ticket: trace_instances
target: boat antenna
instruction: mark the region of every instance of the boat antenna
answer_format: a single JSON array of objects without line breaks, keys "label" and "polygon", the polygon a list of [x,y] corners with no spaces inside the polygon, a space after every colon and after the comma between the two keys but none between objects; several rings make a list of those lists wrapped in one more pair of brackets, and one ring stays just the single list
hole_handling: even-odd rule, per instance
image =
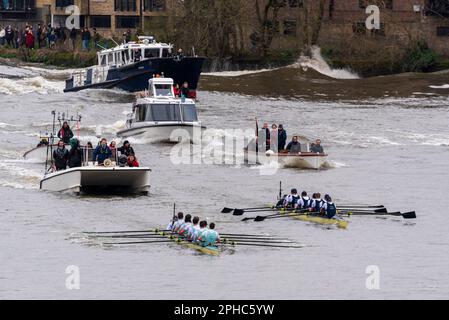
[{"label": "boat antenna", "polygon": [[111,40],[118,46],[120,45],[111,37],[110,40]]},{"label": "boat antenna", "polygon": [[173,206],[173,214],[172,223],[171,226],[172,224],[172,228],[175,222],[176,216],[176,204],[174,201]]},{"label": "boat antenna", "polygon": [[106,48],[97,43],[96,45],[103,50],[106,50]]},{"label": "boat antenna", "polygon": [[256,127],[256,156],[258,156],[258,153],[259,149],[258,151],[259,140],[259,136],[258,132],[259,132],[258,126],[258,122],[257,117],[255,117]]},{"label": "boat antenna", "polygon": [[280,181],[279,186],[279,196],[278,200],[282,199],[282,181]]}]

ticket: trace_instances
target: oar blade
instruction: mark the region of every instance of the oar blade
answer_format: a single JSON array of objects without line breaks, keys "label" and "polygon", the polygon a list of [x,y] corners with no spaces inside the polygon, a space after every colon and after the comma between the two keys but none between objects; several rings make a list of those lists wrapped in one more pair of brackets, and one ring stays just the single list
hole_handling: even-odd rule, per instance
[{"label": "oar blade", "polygon": [[403,218],[406,219],[414,219],[418,216],[416,216],[416,212],[414,211],[410,212],[407,212],[402,214]]},{"label": "oar blade", "polygon": [[243,215],[245,211],[241,209],[234,209],[233,215],[238,216],[239,216]]},{"label": "oar blade", "polygon": [[254,221],[259,222],[263,221],[268,217],[264,216],[257,216],[254,220]]},{"label": "oar blade", "polygon": [[229,213],[233,211],[235,209],[224,207],[221,211],[221,213]]},{"label": "oar blade", "polygon": [[241,220],[242,221],[246,221],[254,219],[253,217],[246,217]]},{"label": "oar blade", "polygon": [[382,209],[377,209],[373,211],[376,213],[387,213],[388,212],[386,208],[380,208]]}]

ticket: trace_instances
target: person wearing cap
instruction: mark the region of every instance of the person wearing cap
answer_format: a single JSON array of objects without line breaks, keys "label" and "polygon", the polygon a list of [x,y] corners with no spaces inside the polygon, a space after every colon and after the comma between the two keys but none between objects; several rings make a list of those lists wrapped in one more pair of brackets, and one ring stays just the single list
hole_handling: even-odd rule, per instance
[{"label": "person wearing cap", "polygon": [[76,138],[71,138],[69,143],[71,147],[68,157],[68,166],[71,168],[77,167],[81,167],[82,166],[83,158],[83,150],[80,148],[78,139]]},{"label": "person wearing cap", "polygon": [[127,157],[131,155],[131,154],[135,155],[135,153],[128,140],[125,140],[122,147],[121,147],[116,150],[120,151],[120,153],[127,156]]},{"label": "person wearing cap", "polygon": [[278,135],[277,144],[278,142],[278,151],[280,152],[285,149],[285,147],[287,139],[287,134],[282,124],[279,124],[277,133]]},{"label": "person wearing cap", "polygon": [[335,217],[337,213],[337,209],[335,204],[332,201],[332,197],[331,199],[330,195],[326,194],[324,197],[324,202],[322,206],[321,207],[321,213],[325,214],[327,217],[328,218],[330,219]]}]

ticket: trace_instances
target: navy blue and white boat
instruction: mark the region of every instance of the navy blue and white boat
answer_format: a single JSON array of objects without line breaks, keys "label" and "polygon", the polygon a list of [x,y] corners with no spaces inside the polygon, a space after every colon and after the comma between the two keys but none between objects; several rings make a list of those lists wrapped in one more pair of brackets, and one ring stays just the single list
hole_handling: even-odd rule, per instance
[{"label": "navy blue and white boat", "polygon": [[147,88],[149,79],[162,74],[166,77],[172,78],[176,84],[181,86],[184,82],[188,82],[191,97],[196,98],[196,90],[198,83],[204,58],[196,56],[186,56],[178,54],[173,54],[173,45],[169,44],[156,42],[153,36],[140,36],[138,42],[130,42],[122,44],[110,49],[104,49],[98,53],[98,64],[89,68],[75,71],[72,75],[70,79],[66,80],[66,85],[64,92],[78,91],[83,89],[106,88],[119,88],[126,91],[133,92],[143,91]]}]

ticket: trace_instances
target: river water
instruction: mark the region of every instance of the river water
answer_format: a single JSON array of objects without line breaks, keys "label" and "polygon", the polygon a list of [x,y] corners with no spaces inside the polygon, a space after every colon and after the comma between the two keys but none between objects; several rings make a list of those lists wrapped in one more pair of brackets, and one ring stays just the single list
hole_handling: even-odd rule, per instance
[{"label": "river water", "polygon": [[[330,156],[327,168],[316,172],[294,168],[275,168],[267,173],[263,167],[249,167],[238,164],[209,163],[176,165],[170,161],[172,146],[156,144],[144,140],[130,139],[142,164],[152,168],[150,197],[80,197],[40,191],[38,186],[44,170],[43,164],[22,160],[22,154],[37,143],[39,133],[51,129],[51,110],[83,115],[79,134],[82,141],[96,141],[98,135],[113,139],[116,131],[122,128],[133,97],[121,91],[103,90],[63,94],[63,80],[68,72],[27,66],[0,66],[0,192],[1,196],[0,217],[0,298],[98,299],[103,298],[134,299],[337,299],[341,298],[382,299],[448,298],[449,289],[449,235],[445,209],[449,207],[447,192],[449,184],[449,75],[445,73],[422,75],[403,75],[365,79],[338,78],[339,70],[328,74],[312,64],[256,73],[205,74],[202,79],[198,105],[200,119],[210,130],[213,145],[221,146],[221,137],[237,134],[232,129],[254,129],[254,118],[271,123],[283,123],[289,133],[299,133],[312,139],[319,137]],[[299,250],[241,247],[226,251],[219,257],[204,256],[173,244],[155,244],[107,248],[86,245],[75,236],[85,230],[136,230],[166,225],[172,214],[173,201],[184,212],[198,214],[216,223],[220,232],[259,233],[286,236],[306,246]],[[281,180],[285,191],[292,187],[313,192],[331,193],[336,203],[383,204],[392,210],[416,210],[418,218],[412,221],[399,218],[351,217],[348,230],[326,228],[298,221],[278,219],[257,223],[240,221],[241,217],[219,213],[222,207],[248,207],[265,205],[274,202]],[[66,268],[72,264],[80,269],[80,290],[66,289]],[[379,270],[379,289],[370,290],[366,284],[370,265]]]}]

